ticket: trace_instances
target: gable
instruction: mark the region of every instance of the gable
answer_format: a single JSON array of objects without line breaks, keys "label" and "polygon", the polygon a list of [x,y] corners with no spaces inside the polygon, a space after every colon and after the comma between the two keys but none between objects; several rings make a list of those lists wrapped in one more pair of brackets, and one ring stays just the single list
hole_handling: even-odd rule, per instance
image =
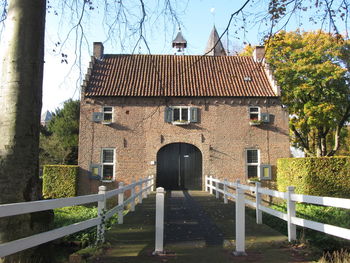
[{"label": "gable", "polygon": [[95,60],[92,66],[91,72],[84,91],[84,95],[88,97],[93,96],[117,96],[176,97],[274,97],[278,96],[274,92],[265,73],[263,66],[259,63],[254,61],[252,57],[232,56],[188,56],[160,55],[106,55],[100,60]]}]

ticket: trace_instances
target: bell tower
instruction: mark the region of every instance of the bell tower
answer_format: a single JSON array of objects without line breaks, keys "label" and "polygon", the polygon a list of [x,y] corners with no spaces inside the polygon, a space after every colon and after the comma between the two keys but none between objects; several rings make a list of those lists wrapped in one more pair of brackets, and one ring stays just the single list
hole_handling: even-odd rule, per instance
[{"label": "bell tower", "polygon": [[172,42],[172,46],[175,50],[174,51],[174,55],[184,55],[185,49],[187,46],[187,42],[183,36],[181,32],[181,28],[179,26],[179,32],[178,32],[176,37]]}]

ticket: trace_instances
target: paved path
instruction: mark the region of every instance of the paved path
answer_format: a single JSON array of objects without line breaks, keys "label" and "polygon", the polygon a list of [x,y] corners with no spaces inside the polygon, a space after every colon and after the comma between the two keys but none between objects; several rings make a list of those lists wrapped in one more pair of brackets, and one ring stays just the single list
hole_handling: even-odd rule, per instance
[{"label": "paved path", "polygon": [[107,232],[106,239],[111,247],[107,249],[104,255],[89,261],[102,263],[113,262],[137,263],[160,262],[183,262],[208,263],[216,262],[220,263],[233,262],[267,262],[271,263],[294,262],[307,262],[298,257],[287,246],[283,245],[287,238],[265,225],[256,225],[254,217],[246,216],[246,237],[247,257],[236,257],[231,254],[234,249],[234,228],[235,208],[233,202],[226,204],[205,192],[197,191],[184,192],[175,191],[166,195],[165,232],[165,248],[169,254],[165,257],[159,257],[151,256],[154,248],[155,195],[143,200],[143,204],[136,205],[136,212],[130,212],[125,216],[123,225],[116,225]]}]

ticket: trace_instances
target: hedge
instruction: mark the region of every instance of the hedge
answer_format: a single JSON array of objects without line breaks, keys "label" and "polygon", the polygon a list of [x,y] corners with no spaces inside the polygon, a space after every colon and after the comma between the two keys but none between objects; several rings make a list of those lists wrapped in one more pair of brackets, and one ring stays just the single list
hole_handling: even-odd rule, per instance
[{"label": "hedge", "polygon": [[350,157],[315,157],[313,158],[282,158],[277,161],[277,186],[279,191],[286,191],[287,186],[295,186],[296,193],[308,195],[325,196],[339,197],[346,198],[350,198]]},{"label": "hedge", "polygon": [[44,198],[57,198],[72,197],[77,195],[78,165],[45,165],[43,172],[43,194]]}]

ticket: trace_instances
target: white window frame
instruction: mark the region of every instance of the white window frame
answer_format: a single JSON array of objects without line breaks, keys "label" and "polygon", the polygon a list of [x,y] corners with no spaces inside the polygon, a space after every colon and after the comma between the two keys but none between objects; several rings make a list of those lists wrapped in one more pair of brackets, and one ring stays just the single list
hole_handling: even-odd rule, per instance
[{"label": "white window frame", "polygon": [[[102,119],[102,123],[109,124],[113,122],[114,116],[114,108],[111,106],[103,106],[102,109],[103,116]],[[107,114],[111,114],[112,117],[111,120],[105,120],[105,116],[106,112]],[[111,108],[112,110],[110,111],[104,110],[107,108]]]},{"label": "white window frame", "polygon": [[[101,148],[101,181],[104,182],[111,182],[115,180],[115,170],[116,156],[116,152],[115,148]],[[103,171],[104,165],[113,165],[113,175],[111,180],[103,180]],[[113,161],[112,163],[108,162],[103,162],[103,151],[106,150],[113,150]]]},{"label": "white window frame", "polygon": [[[190,123],[191,115],[190,116],[191,111],[190,106],[173,106],[171,107],[172,109],[172,119],[173,119],[172,123],[178,124],[181,123],[186,124]],[[187,120],[185,121],[179,121],[182,119],[182,109],[187,109]],[[179,118],[180,120],[175,120],[174,117],[174,112],[177,108],[179,111]]]},{"label": "white window frame", "polygon": [[[261,110],[259,106],[249,106],[248,111],[249,115],[249,119],[250,121],[252,120],[256,120],[254,119],[251,118],[251,114],[258,114],[258,121],[262,120],[261,119]],[[251,111],[252,108],[256,108],[258,109],[257,113],[256,111],[252,112]]]},{"label": "white window frame", "polygon": [[[246,177],[249,181],[248,167],[251,166],[256,166],[257,168],[257,176],[260,180],[260,163],[261,165],[260,158],[260,150],[255,148],[250,148],[245,150],[245,155],[246,171]],[[256,163],[248,163],[248,151],[253,151],[251,150],[257,151],[258,162]]]}]

